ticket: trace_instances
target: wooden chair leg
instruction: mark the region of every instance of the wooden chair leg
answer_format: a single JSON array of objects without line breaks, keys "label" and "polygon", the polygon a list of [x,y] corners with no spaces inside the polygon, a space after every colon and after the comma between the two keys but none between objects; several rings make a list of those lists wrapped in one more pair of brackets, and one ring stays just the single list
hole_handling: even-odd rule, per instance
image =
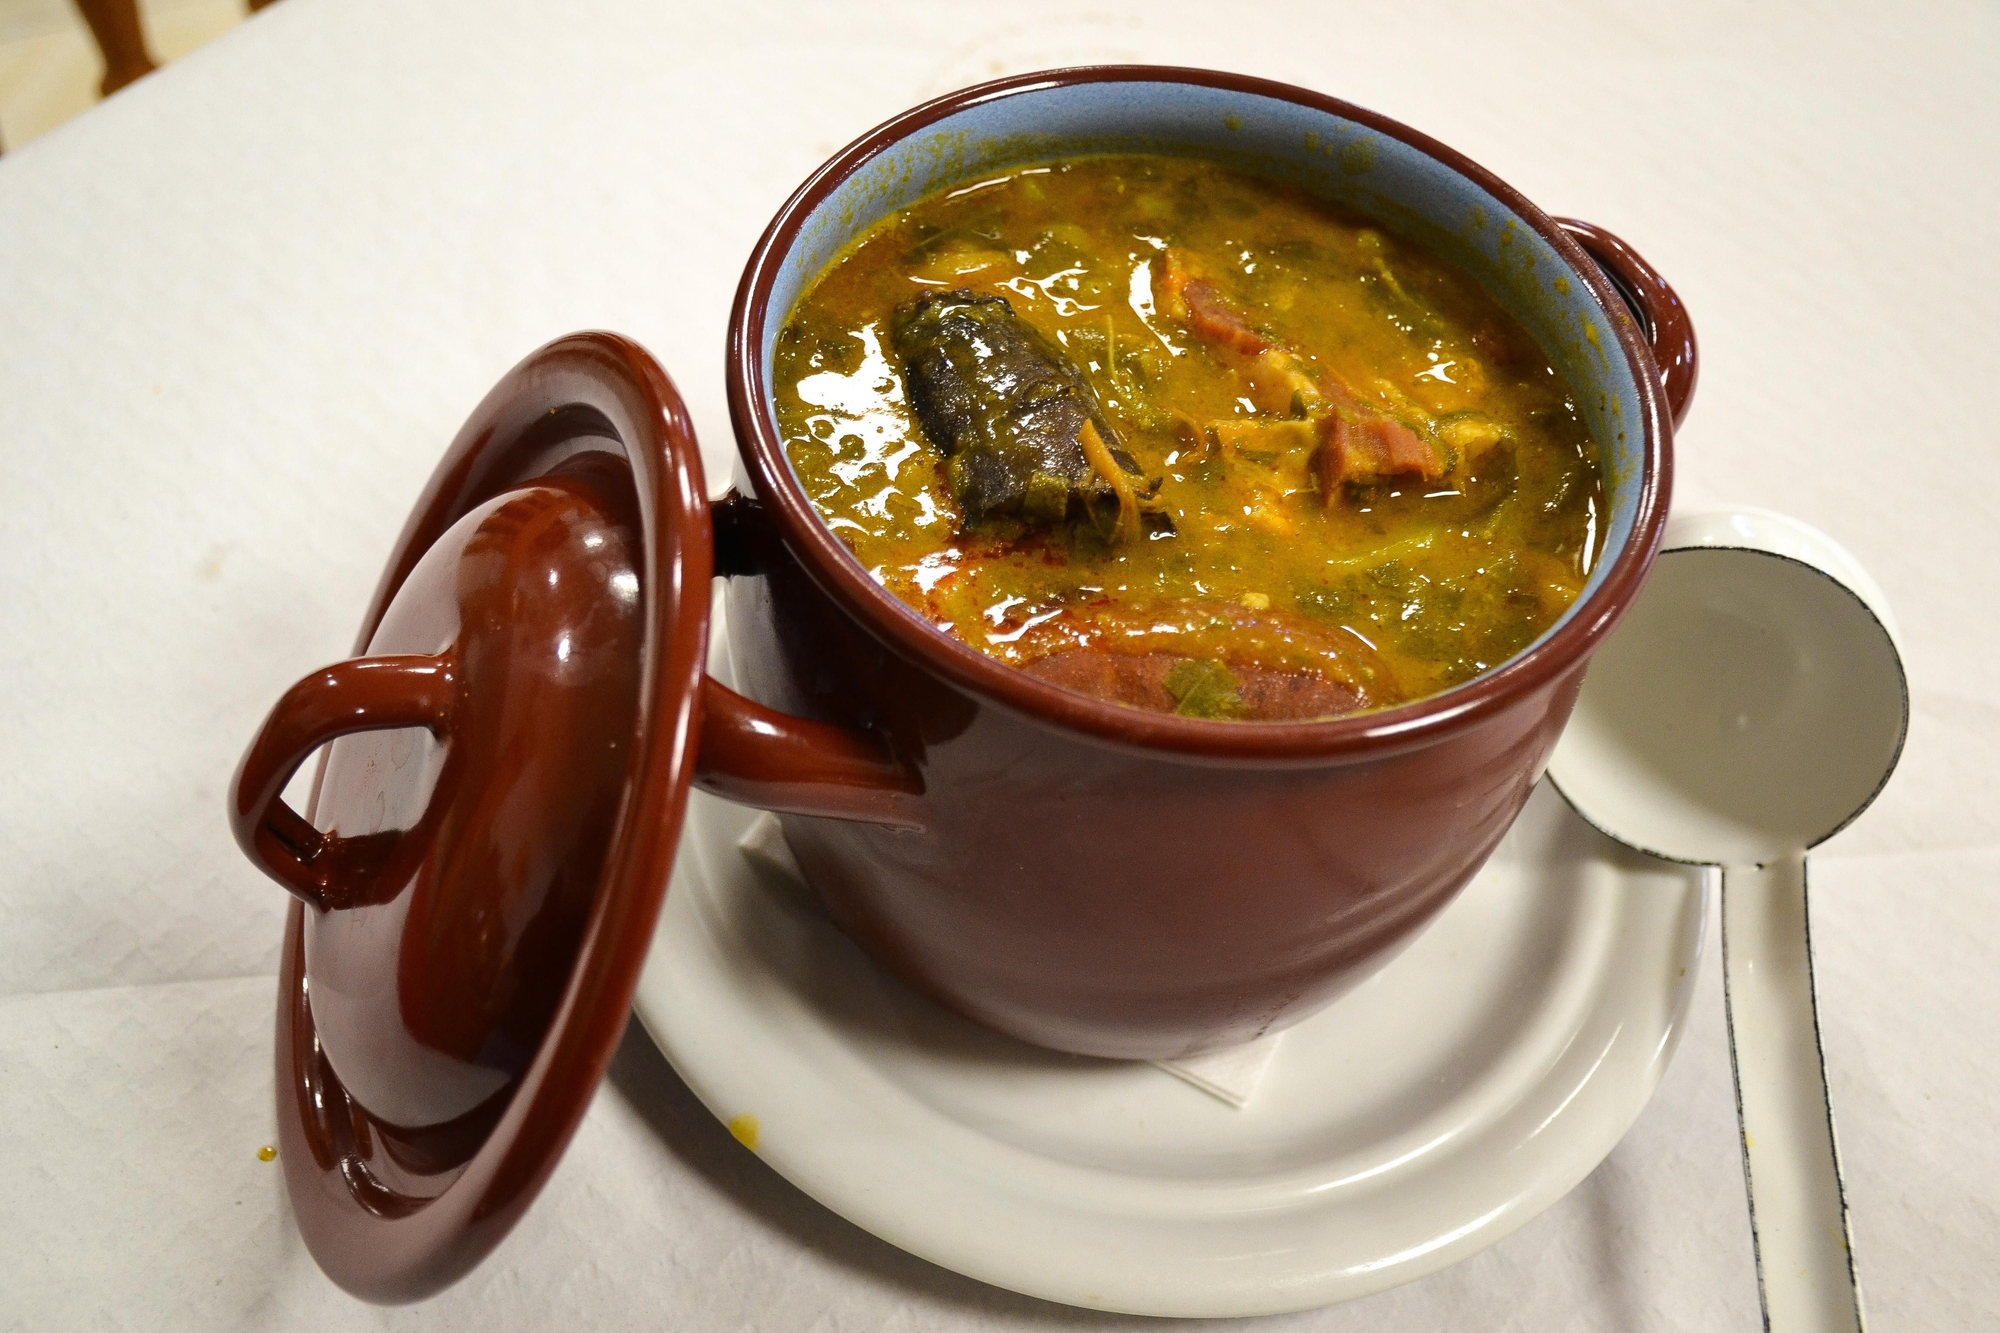
[{"label": "wooden chair leg", "polygon": [[93,34],[105,60],[105,71],[100,84],[101,95],[108,96],[154,70],[156,65],[146,47],[135,0],[75,0]]}]

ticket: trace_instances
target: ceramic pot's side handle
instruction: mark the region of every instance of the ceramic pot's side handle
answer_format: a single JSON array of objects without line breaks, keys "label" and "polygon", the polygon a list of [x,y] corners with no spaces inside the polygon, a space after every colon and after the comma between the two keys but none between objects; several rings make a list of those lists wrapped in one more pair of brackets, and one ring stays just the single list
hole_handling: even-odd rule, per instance
[{"label": "ceramic pot's side handle", "polygon": [[[755,702],[709,677],[703,677],[696,787],[734,802],[776,812],[861,821],[910,828],[921,827],[922,777],[895,755],[886,741],[874,732],[788,715]],[[752,575],[769,567],[781,549],[758,503],[734,491],[711,507],[717,576]]]},{"label": "ceramic pot's side handle", "polygon": [[783,556],[782,543],[760,502],[733,488],[710,505],[713,536],[714,560],[713,572],[717,578],[757,575],[773,567]]},{"label": "ceramic pot's side handle", "polygon": [[1603,271],[1631,307],[1648,339],[1674,426],[1678,429],[1688,413],[1698,377],[1698,349],[1692,321],[1674,290],[1648,262],[1618,236],[1594,224],[1571,218],[1558,218],[1554,221],[1568,233]]},{"label": "ceramic pot's side handle", "polygon": [[702,686],[702,721],[695,786],[728,800],[771,811],[879,823],[909,828],[920,827],[921,780],[873,733],[784,714],[744,697],[708,676]]},{"label": "ceramic pot's side handle", "polygon": [[443,738],[449,730],[457,694],[456,662],[450,655],[357,657],[308,674],[288,690],[273,707],[237,769],[231,788],[230,823],[238,844],[250,860],[308,905],[322,910],[339,905],[331,899],[344,879],[338,850],[342,840],[321,833],[282,800],[283,791],[307,756],[338,737],[362,731],[424,727]]}]

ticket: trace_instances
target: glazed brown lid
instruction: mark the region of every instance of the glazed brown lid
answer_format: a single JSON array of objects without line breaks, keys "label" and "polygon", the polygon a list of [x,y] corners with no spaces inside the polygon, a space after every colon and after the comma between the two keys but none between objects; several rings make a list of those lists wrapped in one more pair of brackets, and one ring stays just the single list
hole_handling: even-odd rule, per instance
[{"label": "glazed brown lid", "polygon": [[[441,463],[401,537],[358,638],[357,657],[306,677],[278,703],[236,775],[231,820],[244,851],[296,895],[284,939],[277,1036],[280,1142],[294,1214],[316,1260],[339,1285],[374,1301],[418,1300],[464,1275],[506,1234],[546,1180],[584,1113],[621,1035],[671,867],[693,769],[693,734],[706,654],[711,566],[710,519],[694,435],[674,386],[641,348],[611,334],[579,334],[548,345],[510,372],[476,410]],[[282,803],[282,790],[303,759],[332,740],[307,820]]]}]

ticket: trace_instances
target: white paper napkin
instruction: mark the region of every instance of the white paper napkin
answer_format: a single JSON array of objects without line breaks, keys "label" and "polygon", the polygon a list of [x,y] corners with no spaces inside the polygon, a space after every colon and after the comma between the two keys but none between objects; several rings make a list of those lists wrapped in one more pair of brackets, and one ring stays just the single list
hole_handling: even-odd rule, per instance
[{"label": "white paper napkin", "polygon": [[[1272,1034],[1247,1043],[1178,1060],[1149,1062],[1188,1084],[1239,1109],[1245,1106],[1274,1056],[1281,1034]],[[743,854],[803,884],[803,878],[777,818],[767,813],[758,817],[737,841]]]},{"label": "white paper napkin", "polygon": [[1177,1076],[1193,1086],[1239,1109],[1246,1105],[1276,1053],[1283,1033],[1272,1033],[1245,1043],[1176,1060],[1151,1062],[1157,1067]]}]

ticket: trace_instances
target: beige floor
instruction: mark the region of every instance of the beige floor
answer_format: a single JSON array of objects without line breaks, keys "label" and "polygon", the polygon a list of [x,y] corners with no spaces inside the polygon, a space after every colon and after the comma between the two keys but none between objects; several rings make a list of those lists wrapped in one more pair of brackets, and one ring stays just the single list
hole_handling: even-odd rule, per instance
[{"label": "beige floor", "polygon": [[[96,104],[103,60],[85,24],[69,0],[0,0],[0,146],[13,150]],[[246,16],[245,0],[139,0],[141,19],[153,58],[163,65],[231,29]]]}]

